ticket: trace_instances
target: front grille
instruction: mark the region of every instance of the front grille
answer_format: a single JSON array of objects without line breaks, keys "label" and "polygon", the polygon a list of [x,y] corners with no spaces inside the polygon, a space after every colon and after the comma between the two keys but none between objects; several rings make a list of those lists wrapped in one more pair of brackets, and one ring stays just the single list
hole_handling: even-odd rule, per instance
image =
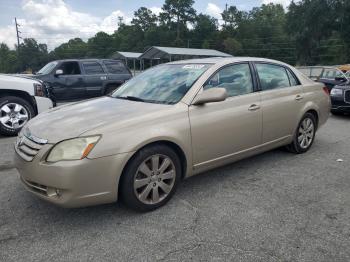
[{"label": "front grille", "polygon": [[350,90],[346,90],[348,91],[345,91],[345,96],[344,100],[346,103],[350,103]]},{"label": "front grille", "polygon": [[19,136],[17,139],[15,146],[16,151],[21,158],[28,162],[32,161],[44,144],[36,142],[30,139],[25,136]]}]

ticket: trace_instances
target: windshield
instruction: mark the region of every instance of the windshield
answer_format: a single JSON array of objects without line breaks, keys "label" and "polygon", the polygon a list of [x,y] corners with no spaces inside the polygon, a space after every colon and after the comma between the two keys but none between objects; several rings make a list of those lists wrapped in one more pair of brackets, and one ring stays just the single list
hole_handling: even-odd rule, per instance
[{"label": "windshield", "polygon": [[55,68],[58,63],[59,62],[51,62],[47,64],[44,67],[38,71],[37,74],[48,74]]},{"label": "windshield", "polygon": [[209,64],[164,64],[150,69],[139,75],[133,78],[123,85],[116,91],[112,95],[112,97],[147,102],[170,104],[174,104],[180,101],[182,98],[192,86],[197,79],[212,65]]}]

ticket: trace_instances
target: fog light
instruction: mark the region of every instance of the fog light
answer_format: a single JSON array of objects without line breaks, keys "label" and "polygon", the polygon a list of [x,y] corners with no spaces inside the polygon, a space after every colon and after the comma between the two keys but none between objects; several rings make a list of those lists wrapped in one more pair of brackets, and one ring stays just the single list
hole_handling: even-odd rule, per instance
[{"label": "fog light", "polygon": [[59,197],[60,195],[60,190],[55,188],[47,188],[47,196],[50,197]]}]

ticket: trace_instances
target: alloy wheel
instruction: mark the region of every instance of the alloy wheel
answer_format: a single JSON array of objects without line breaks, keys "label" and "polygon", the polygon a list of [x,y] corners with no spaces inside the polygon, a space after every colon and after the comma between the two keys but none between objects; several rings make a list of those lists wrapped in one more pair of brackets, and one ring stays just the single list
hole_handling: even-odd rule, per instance
[{"label": "alloy wheel", "polygon": [[27,109],[23,106],[17,103],[7,103],[0,108],[0,121],[2,125],[10,129],[17,129],[21,128],[25,125],[29,118],[29,114]]},{"label": "alloy wheel", "polygon": [[298,133],[298,142],[300,147],[304,149],[307,149],[312,143],[314,137],[315,129],[314,122],[309,118],[305,118],[302,122],[299,128]]},{"label": "alloy wheel", "polygon": [[156,154],[148,158],[140,164],[134,177],[134,192],[139,201],[145,204],[156,204],[160,202],[166,198],[172,190],[174,186],[176,177],[176,171],[175,166],[173,162],[169,157],[164,155]]}]

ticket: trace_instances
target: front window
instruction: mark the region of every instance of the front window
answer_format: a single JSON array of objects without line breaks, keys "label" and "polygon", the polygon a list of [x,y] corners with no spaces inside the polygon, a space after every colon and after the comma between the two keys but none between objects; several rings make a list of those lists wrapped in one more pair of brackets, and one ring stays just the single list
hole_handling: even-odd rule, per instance
[{"label": "front window", "polygon": [[197,80],[211,65],[209,64],[164,64],[150,69],[128,81],[112,94],[112,97],[123,99],[127,99],[154,103],[173,104],[178,103]]},{"label": "front window", "polygon": [[253,84],[249,65],[246,63],[238,64],[227,66],[220,70],[212,77],[207,82],[204,86],[204,90],[211,88],[225,88],[229,97],[242,95],[252,93],[253,91]]},{"label": "front window", "polygon": [[73,61],[71,62],[64,62],[60,65],[58,69],[61,69],[63,71],[63,75],[77,75],[81,74],[80,67],[78,63]]},{"label": "front window", "polygon": [[41,69],[36,73],[40,75],[44,75],[48,74],[57,66],[58,62],[54,62],[56,61],[52,62],[51,62],[47,64]]}]

